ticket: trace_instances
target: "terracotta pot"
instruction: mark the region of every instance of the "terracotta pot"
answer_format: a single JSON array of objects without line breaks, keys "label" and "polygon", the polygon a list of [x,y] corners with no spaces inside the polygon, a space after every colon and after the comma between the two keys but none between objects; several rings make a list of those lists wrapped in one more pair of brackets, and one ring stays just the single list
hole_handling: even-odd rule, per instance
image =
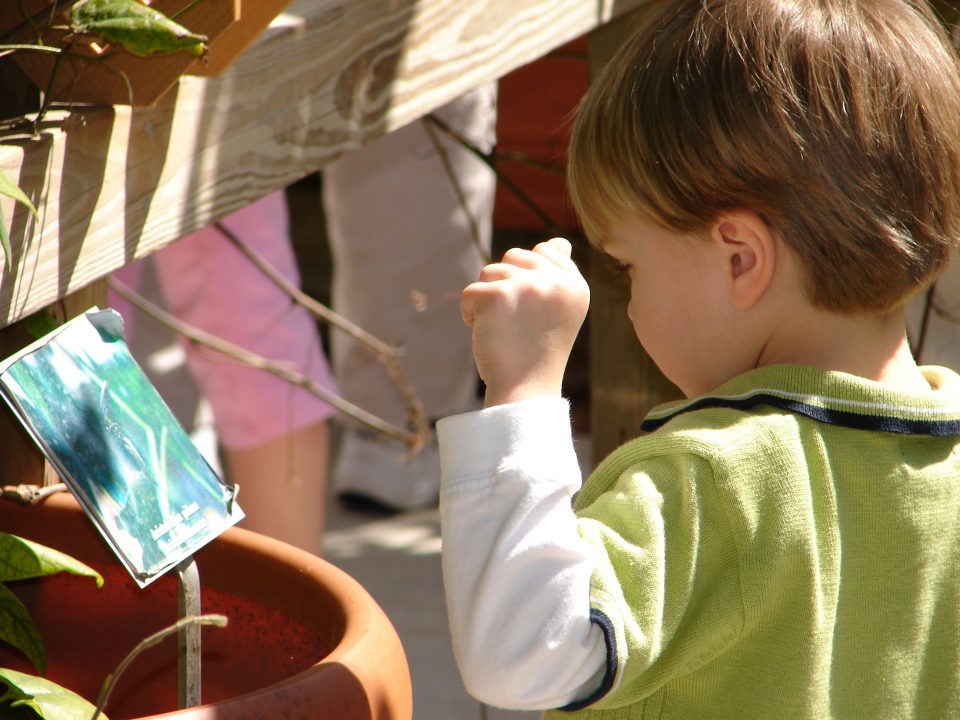
[{"label": "terracotta pot", "polygon": [[[357,582],[326,561],[266,536],[235,528],[227,531],[196,555],[203,592],[203,612],[222,612],[230,618],[228,628],[204,628],[202,666],[203,706],[176,711],[176,642],[172,638],[142,654],[122,678],[105,710],[111,719],[160,718],[183,720],[240,720],[245,718],[403,720],[412,718],[412,690],[405,655],[395,631],[379,606]],[[90,564],[105,575],[104,587],[98,590],[90,579],[64,575],[10,584],[29,609],[44,638],[48,656],[47,677],[94,701],[104,678],[141,639],[176,620],[176,578],[169,574],[139,590],[71,495],[60,493],[33,507],[0,501],[0,530],[54,547]],[[0,647],[0,665],[34,673],[16,651]]]}]

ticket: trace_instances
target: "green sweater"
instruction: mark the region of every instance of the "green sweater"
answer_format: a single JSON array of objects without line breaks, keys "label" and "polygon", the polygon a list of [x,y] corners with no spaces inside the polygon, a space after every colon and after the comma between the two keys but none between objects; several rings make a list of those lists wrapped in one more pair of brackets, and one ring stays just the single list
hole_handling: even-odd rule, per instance
[{"label": "green sweater", "polygon": [[619,448],[597,468],[575,500],[581,536],[598,549],[591,594],[594,620],[604,630],[609,648],[607,674],[600,690],[585,702],[547,715],[552,718],[668,719],[727,718],[960,718],[960,377],[942,368],[923,368],[932,392],[907,394],[850,375],[794,366],[771,366],[739,376],[709,397],[657,407],[643,425],[652,432]]}]

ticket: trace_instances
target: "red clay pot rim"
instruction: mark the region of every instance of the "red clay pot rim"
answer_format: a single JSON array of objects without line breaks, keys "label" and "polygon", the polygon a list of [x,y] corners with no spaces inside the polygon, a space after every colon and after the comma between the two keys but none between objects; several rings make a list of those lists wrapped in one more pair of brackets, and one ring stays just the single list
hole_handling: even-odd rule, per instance
[{"label": "red clay pot rim", "polygon": [[[309,668],[278,683],[219,702],[145,717],[184,720],[221,720],[282,717],[288,720],[355,718],[359,720],[400,720],[412,718],[412,693],[409,670],[398,635],[381,608],[357,581],[325,560],[277,540],[239,528],[230,529],[196,555],[202,583],[255,599],[280,609],[314,628],[331,619],[331,611],[340,611],[341,635],[331,653]],[[51,545],[37,523],[27,517],[40,513],[57,513],[68,523],[72,517],[88,539],[71,532],[69,553],[82,561],[115,563],[115,558],[71,494],[64,493],[51,496],[37,506],[21,508],[0,506],[0,529]],[[270,568],[272,583],[233,582],[226,572],[232,560],[243,557],[243,579],[259,577],[258,569]],[[275,605],[284,590],[291,594],[286,605]],[[11,529],[6,521],[18,511],[23,513]]]}]

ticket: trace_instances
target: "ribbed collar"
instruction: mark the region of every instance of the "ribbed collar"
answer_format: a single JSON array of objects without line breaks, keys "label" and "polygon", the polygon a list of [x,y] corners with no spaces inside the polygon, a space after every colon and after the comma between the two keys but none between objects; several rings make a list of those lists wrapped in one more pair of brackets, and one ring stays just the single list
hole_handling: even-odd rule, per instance
[{"label": "ribbed collar", "polygon": [[960,435],[960,376],[946,368],[931,366],[920,368],[930,386],[930,392],[911,393],[892,389],[877,382],[840,372],[795,365],[773,365],[744,373],[705,396],[660,405],[652,410],[641,425],[643,431],[653,431],[679,415],[706,408],[728,408],[746,410],[761,405],[772,406],[822,422],[858,429],[918,435],[948,436]]}]

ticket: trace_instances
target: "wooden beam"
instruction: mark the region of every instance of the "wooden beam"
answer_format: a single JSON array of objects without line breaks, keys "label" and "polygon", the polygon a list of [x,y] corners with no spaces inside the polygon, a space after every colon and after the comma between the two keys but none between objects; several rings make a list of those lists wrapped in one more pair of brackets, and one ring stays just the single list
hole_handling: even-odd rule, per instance
[{"label": "wooden beam", "polygon": [[49,127],[37,138],[0,146],[0,169],[19,184],[41,209],[39,224],[7,198],[0,199],[5,218],[11,223],[14,269],[0,277],[0,326],[6,325],[234,210],[317,169],[334,158],[419,117],[461,95],[642,4],[642,0],[295,0],[225,72],[215,78],[185,77],[153,107],[75,110],[64,127]]}]

